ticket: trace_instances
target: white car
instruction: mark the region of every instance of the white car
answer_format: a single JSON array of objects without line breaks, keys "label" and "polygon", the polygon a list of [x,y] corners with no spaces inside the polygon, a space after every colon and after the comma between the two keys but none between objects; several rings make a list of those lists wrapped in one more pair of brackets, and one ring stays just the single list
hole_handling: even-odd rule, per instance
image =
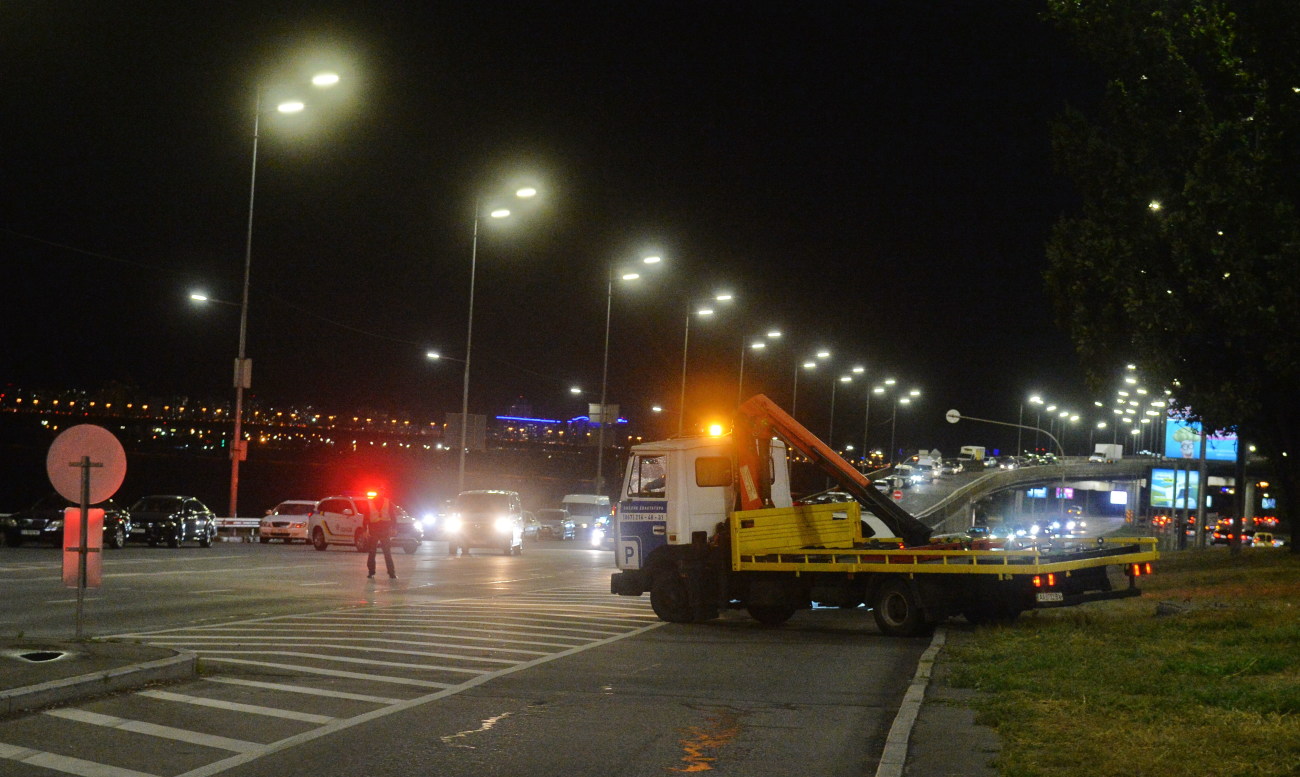
[{"label": "white car", "polygon": [[316,500],[287,500],[280,503],[266,514],[260,521],[259,530],[259,543],[268,543],[273,539],[281,539],[286,545],[298,539],[305,543],[309,541],[308,523],[310,514],[316,509],[317,504]]}]

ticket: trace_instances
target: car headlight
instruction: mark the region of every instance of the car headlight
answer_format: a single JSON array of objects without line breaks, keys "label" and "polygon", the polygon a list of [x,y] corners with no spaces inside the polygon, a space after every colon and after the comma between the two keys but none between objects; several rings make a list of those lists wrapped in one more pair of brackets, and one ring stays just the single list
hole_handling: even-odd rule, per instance
[{"label": "car headlight", "polygon": [[306,528],[307,525],[306,522],[296,522],[290,525],[293,528],[299,529]]},{"label": "car headlight", "polygon": [[452,515],[446,519],[444,527],[448,532],[459,532],[463,527],[463,520],[457,515]]},{"label": "car headlight", "polygon": [[599,546],[603,543],[605,535],[604,529],[598,528],[594,528],[591,533],[591,546]]},{"label": "car headlight", "polygon": [[52,530],[56,530],[62,528],[63,524],[63,519],[53,519],[47,523],[46,528],[47,531]]},{"label": "car headlight", "polygon": [[504,533],[512,532],[515,522],[511,517],[505,516],[500,516],[494,522],[494,527],[496,531]]}]

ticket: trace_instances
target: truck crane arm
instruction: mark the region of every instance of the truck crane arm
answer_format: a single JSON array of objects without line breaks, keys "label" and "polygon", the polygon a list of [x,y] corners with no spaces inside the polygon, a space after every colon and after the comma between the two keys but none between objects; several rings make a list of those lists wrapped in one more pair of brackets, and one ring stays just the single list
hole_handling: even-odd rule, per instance
[{"label": "truck crane arm", "polygon": [[927,545],[930,541],[932,530],[878,491],[865,476],[767,397],[760,393],[741,404],[737,411],[733,432],[737,463],[737,500],[741,510],[750,510],[771,507],[769,442],[774,435],[781,438],[787,445],[803,454],[863,506],[877,516],[909,546]]}]

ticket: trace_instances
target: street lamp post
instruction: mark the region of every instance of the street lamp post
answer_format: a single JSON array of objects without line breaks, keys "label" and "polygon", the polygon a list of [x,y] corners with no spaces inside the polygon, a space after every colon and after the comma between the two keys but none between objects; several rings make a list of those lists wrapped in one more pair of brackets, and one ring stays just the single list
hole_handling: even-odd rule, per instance
[{"label": "street lamp post", "polygon": [[[684,432],[687,369],[690,325],[693,310],[698,315],[702,317],[714,315],[715,310],[710,306],[697,306],[693,304],[688,307],[685,320],[681,377],[681,385],[679,403],[679,421],[678,436],[682,436]],[[734,299],[734,295],[728,292],[720,292],[714,295],[714,301],[721,302],[729,302]]]},{"label": "street lamp post", "polygon": [[915,398],[920,396],[920,392],[917,388],[909,391],[907,396],[901,397],[895,393],[893,412],[891,419],[891,459],[895,455],[896,451],[895,445],[896,441],[895,434],[896,428],[897,408],[900,403],[905,405],[909,404]]},{"label": "street lamp post", "polygon": [[[604,447],[607,407],[607,386],[610,330],[613,292],[616,270],[612,264],[607,272],[607,306],[605,324],[604,347],[600,401],[600,415],[596,455],[597,463],[595,481],[595,493],[599,494],[603,493],[603,469]],[[660,256],[645,256],[641,262],[648,265],[659,264],[662,260]],[[641,276],[635,272],[624,272],[619,279],[625,281],[635,281]]]},{"label": "street lamp post", "polygon": [[[230,517],[237,517],[240,462],[247,457],[247,445],[242,435],[243,399],[244,390],[251,387],[251,361],[247,356],[246,348],[251,269],[251,257],[254,217],[255,190],[262,104],[262,86],[255,88],[255,105],[253,126],[249,200],[241,299],[238,349],[234,369],[235,404],[233,414],[229,503]],[[336,73],[319,73],[311,78],[312,85],[321,88],[332,87],[340,81]],[[301,112],[306,104],[297,100],[281,102],[277,107],[278,112],[289,114]]]},{"label": "street lamp post", "polygon": [[[458,492],[464,490],[468,421],[468,407],[472,350],[473,319],[475,292],[477,245],[482,204],[481,200],[475,201],[472,235],[470,284],[469,288],[466,343],[465,358],[463,362],[463,385],[461,415],[461,429],[459,451],[458,480]],[[515,191],[515,196],[522,199],[532,198],[538,193],[534,187],[523,187]],[[510,210],[503,208],[495,208],[487,214],[494,219],[502,219],[510,216]]]},{"label": "street lamp post", "polygon": [[[805,360],[801,364],[797,362],[794,370],[791,409],[790,413],[791,417],[795,417],[797,409],[797,394],[799,375],[799,370],[802,369],[811,371],[816,369],[818,362],[810,358]],[[831,355],[830,351],[823,349],[819,349],[816,354],[816,359],[825,360],[829,359]]]},{"label": "street lamp post", "polygon": [[[737,407],[743,402],[744,388],[745,358],[747,349],[762,350],[767,347],[767,341],[756,339],[750,344],[750,337],[743,337],[741,346],[738,385]],[[771,340],[779,339],[782,335],[780,330],[771,327],[766,333],[766,339]]]}]

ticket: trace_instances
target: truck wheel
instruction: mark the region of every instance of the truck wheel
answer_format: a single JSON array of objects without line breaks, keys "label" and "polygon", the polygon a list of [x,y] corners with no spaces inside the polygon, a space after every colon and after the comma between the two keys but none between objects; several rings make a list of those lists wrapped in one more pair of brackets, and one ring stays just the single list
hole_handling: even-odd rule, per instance
[{"label": "truck wheel", "polygon": [[665,573],[656,576],[652,585],[650,597],[653,611],[662,620],[674,623],[690,623],[694,620],[685,583],[678,575]]},{"label": "truck wheel", "polygon": [[328,549],[328,545],[324,536],[323,531],[319,526],[312,531],[312,543],[314,548],[318,551],[325,551]]},{"label": "truck wheel", "polygon": [[918,598],[912,588],[904,580],[892,579],[885,582],[877,592],[873,608],[873,615],[879,629],[887,636],[902,636],[907,637],[922,636],[933,631],[933,625],[927,622]]},{"label": "truck wheel", "polygon": [[766,626],[779,626],[791,618],[795,612],[795,608],[788,605],[748,605],[747,612],[757,621]]}]

